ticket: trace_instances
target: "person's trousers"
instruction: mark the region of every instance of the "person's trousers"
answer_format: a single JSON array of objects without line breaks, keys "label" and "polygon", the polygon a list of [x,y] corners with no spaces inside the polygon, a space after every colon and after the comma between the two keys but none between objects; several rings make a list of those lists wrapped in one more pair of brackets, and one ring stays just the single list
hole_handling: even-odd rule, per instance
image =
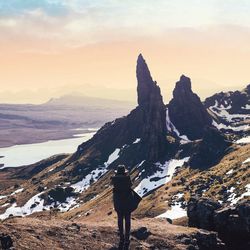
[{"label": "person's trousers", "polygon": [[124,220],[125,222],[125,241],[129,241],[130,236],[131,224],[131,213],[117,212],[118,220],[118,227],[119,231],[120,239],[122,242],[124,239]]}]

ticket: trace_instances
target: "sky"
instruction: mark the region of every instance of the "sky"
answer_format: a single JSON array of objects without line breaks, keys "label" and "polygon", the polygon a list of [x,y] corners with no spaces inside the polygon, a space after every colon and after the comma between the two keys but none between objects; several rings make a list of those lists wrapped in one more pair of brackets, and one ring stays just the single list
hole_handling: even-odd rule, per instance
[{"label": "sky", "polygon": [[136,82],[135,71],[137,55],[142,53],[147,62],[153,77],[158,83],[161,88],[165,103],[170,100],[172,91],[176,82],[183,73],[192,79],[193,90],[200,95],[202,99],[218,91],[242,89],[250,82],[249,68],[250,52],[250,1],[246,0],[118,0],[0,0],[0,53],[1,57],[0,78],[0,103],[42,103],[53,97],[57,97],[68,94],[77,94],[121,100],[136,101]]}]

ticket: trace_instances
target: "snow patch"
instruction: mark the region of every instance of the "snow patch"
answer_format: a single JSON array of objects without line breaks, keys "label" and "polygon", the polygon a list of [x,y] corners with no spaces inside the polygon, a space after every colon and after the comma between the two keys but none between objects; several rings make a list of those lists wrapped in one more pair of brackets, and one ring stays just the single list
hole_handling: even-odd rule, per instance
[{"label": "snow patch", "polygon": [[44,200],[39,197],[45,192],[42,192],[35,195],[26,202],[24,206],[18,208],[16,203],[12,204],[12,206],[6,209],[5,213],[1,214],[0,216],[0,220],[3,220],[9,217],[10,215],[15,216],[20,216],[22,217],[27,216],[36,212],[40,212],[46,210],[50,210],[50,209],[55,207],[61,211],[59,212],[64,212],[74,208],[71,207],[77,204],[76,198],[72,197],[68,197],[65,202],[62,203],[54,202],[50,205],[44,206]]},{"label": "snow patch", "polygon": [[238,120],[250,119],[250,117],[249,115],[241,114],[229,114],[227,110],[232,108],[231,107],[231,105],[227,106],[229,107],[225,107],[222,105],[219,106],[217,101],[216,99],[215,105],[210,107],[209,109],[213,112],[220,117],[224,118],[226,121],[231,122],[235,122],[234,120],[240,119]]},{"label": "snow patch", "polygon": [[99,168],[95,170],[93,170],[84,178],[80,181],[70,186],[73,188],[74,188],[75,192],[79,192],[80,193],[88,189],[90,185],[102,176],[108,171],[106,168]]},{"label": "snow patch", "polygon": [[6,212],[0,215],[0,220],[3,220],[7,218],[11,215],[16,216],[24,216],[29,215],[35,212],[38,212],[43,211],[44,208],[43,203],[44,205],[44,200],[42,200],[39,196],[44,192],[40,192],[42,193],[39,193],[34,196],[29,200],[27,202],[23,207],[17,207],[17,204],[15,203],[5,211]]},{"label": "snow patch", "polygon": [[10,203],[6,203],[4,204],[0,207],[5,207],[9,205],[10,205]]},{"label": "snow patch", "polygon": [[112,163],[119,158],[120,149],[118,148],[116,148],[114,152],[111,154],[110,155],[107,161],[108,162],[106,162],[103,164],[107,167]]},{"label": "snow patch", "polygon": [[210,111],[217,115],[217,116],[222,118],[226,123],[230,123],[232,125],[226,125],[222,123],[218,123],[215,121],[213,121],[213,125],[220,130],[221,129],[237,131],[245,131],[249,129],[249,125],[241,125],[238,123],[246,120],[250,120],[250,115],[248,114],[230,114],[227,110],[231,109],[232,108],[231,105],[230,105],[226,107],[222,105],[219,105],[217,100],[216,100],[214,105],[210,107],[209,108]]},{"label": "snow patch", "polygon": [[250,109],[250,104],[246,104],[246,105],[241,108],[244,109],[248,109],[246,110]]},{"label": "snow patch", "polygon": [[250,158],[247,159],[242,163],[245,164],[247,163],[250,162]]},{"label": "snow patch", "polygon": [[223,129],[227,130],[240,131],[244,131],[249,129],[249,125],[244,125],[235,127],[228,125],[228,126],[222,123],[218,123],[214,120],[213,119],[212,125],[218,129],[220,130]]},{"label": "snow patch", "polygon": [[9,195],[11,196],[21,192],[25,189],[23,188],[19,188],[21,189],[18,189]]},{"label": "snow patch", "polygon": [[135,190],[140,196],[144,196],[145,195],[152,190],[157,188],[165,184],[169,181],[171,180],[176,168],[179,167],[183,166],[183,164],[189,160],[189,156],[179,160],[175,159],[168,161],[167,160],[164,164],[158,163],[160,162],[155,163],[155,166],[158,170],[154,174],[143,179],[135,189]]},{"label": "snow patch", "polygon": [[233,173],[233,169],[229,170],[226,174],[227,175],[229,175]]},{"label": "snow patch", "polygon": [[184,196],[184,193],[179,193],[175,195],[174,194],[174,198],[180,199],[181,198]]},{"label": "snow patch", "polygon": [[243,138],[242,138],[236,141],[237,144],[246,144],[250,143],[250,136],[248,136]]},{"label": "snow patch", "polygon": [[246,192],[242,193],[241,196],[237,197],[236,198],[236,194],[234,192],[235,188],[233,187],[232,187],[226,192],[230,193],[229,197],[227,201],[231,203],[231,205],[233,205],[237,204],[239,200],[240,200],[246,196],[250,196],[250,184],[248,184],[244,187],[246,188]]},{"label": "snow patch", "polygon": [[137,138],[133,143],[134,144],[136,144],[140,142],[141,140],[141,138]]},{"label": "snow patch", "polygon": [[92,183],[96,181],[108,171],[107,167],[117,159],[119,158],[120,149],[118,148],[116,148],[113,153],[110,154],[107,161],[104,163],[104,167],[100,167],[94,170],[93,170],[88,174],[80,181],[70,186],[75,189],[75,193],[76,192],[82,193],[83,191],[87,190]]},{"label": "snow patch", "polygon": [[173,132],[181,139],[180,143],[183,144],[190,142],[190,141],[186,135],[180,135],[180,133],[171,121],[169,116],[169,112],[167,108],[166,111],[166,122],[167,130],[171,132]]},{"label": "snow patch", "polygon": [[179,203],[176,205],[171,206],[171,209],[166,211],[166,212],[156,217],[157,218],[170,218],[171,220],[176,219],[187,216],[187,212],[186,210],[182,208],[180,203]]}]

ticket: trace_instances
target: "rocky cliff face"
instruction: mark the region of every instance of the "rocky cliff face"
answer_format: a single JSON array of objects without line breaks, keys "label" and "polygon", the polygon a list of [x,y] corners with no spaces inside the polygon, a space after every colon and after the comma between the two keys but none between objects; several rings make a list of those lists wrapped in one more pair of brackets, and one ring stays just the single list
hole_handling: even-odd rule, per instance
[{"label": "rocky cliff face", "polygon": [[250,245],[250,225],[249,221],[250,213],[250,201],[241,202],[234,207],[227,206],[223,207],[217,202],[208,199],[200,198],[192,198],[188,204],[188,208],[189,226],[196,227],[209,230],[217,231],[220,237],[226,244],[228,249],[232,250],[237,249],[241,250],[248,249]]},{"label": "rocky cliff face", "polygon": [[168,105],[169,118],[181,135],[185,135],[191,140],[200,139],[204,134],[205,127],[211,126],[212,120],[210,116],[203,105],[199,97],[192,91],[191,86],[191,82],[189,78],[183,75],[182,75],[180,79],[176,84],[175,88],[173,92],[173,98]]},{"label": "rocky cliff face", "polygon": [[115,166],[120,163],[127,165],[128,167],[132,167],[144,161],[149,162],[155,162],[165,155],[167,149],[166,132],[166,119],[165,106],[162,99],[160,89],[152,79],[149,69],[141,54],[139,55],[136,68],[138,87],[137,85],[138,105],[128,116],[117,119],[104,125],[91,140],[79,146],[77,152],[73,155],[72,160],[81,159],[81,156],[84,156],[84,164],[91,164],[92,167],[97,167],[110,162],[110,157],[115,156],[116,159],[109,164],[111,168],[113,163]]}]

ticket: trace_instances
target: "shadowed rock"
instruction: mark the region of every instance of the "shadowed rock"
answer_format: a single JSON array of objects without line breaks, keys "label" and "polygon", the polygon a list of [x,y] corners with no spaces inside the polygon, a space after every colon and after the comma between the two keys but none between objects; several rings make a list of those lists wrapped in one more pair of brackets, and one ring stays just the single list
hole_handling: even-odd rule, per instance
[{"label": "shadowed rock", "polygon": [[158,87],[156,82],[154,82],[151,76],[150,72],[146,63],[141,53],[138,57],[137,62],[136,73],[138,85],[137,84],[138,104],[142,106],[143,105],[152,103],[154,101],[158,101],[162,102],[162,98],[160,92],[160,88]]},{"label": "shadowed rock", "polygon": [[204,135],[201,141],[197,142],[194,146],[193,153],[189,161],[190,166],[194,168],[206,169],[207,168],[213,166],[219,162],[223,156],[229,152],[229,147],[232,143],[228,141],[224,134],[219,131],[215,128],[211,127],[206,127],[204,130]]},{"label": "shadowed rock", "polygon": [[189,226],[196,227],[204,229],[211,230],[218,232],[219,237],[226,243],[227,249],[234,250],[234,249],[241,250],[249,249],[250,243],[250,201],[243,201],[239,203],[234,207],[227,206],[222,207],[218,202],[203,198],[198,198],[192,197],[189,202],[187,211],[189,219]]},{"label": "shadowed rock", "polygon": [[180,79],[176,84],[175,88],[173,92],[173,98],[170,102],[168,106],[170,119],[180,133],[182,135],[186,135],[189,139],[193,140],[202,138],[204,134],[205,127],[211,126],[212,120],[210,116],[203,105],[199,97],[192,91],[190,78],[186,77],[187,76],[182,75]]}]

